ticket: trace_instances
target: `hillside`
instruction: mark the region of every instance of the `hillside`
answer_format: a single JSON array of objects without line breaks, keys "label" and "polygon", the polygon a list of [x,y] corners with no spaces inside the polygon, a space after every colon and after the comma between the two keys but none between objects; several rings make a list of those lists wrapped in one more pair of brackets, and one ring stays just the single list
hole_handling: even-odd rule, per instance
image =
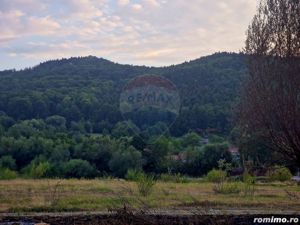
[{"label": "hillside", "polygon": [[[34,178],[47,177],[92,177],[110,174],[123,178],[130,168],[158,174],[170,171],[196,176],[202,175],[218,165],[218,159],[225,159],[230,162],[231,158],[225,139],[213,135],[226,136],[232,129],[231,119],[232,115],[232,108],[239,96],[239,90],[242,79],[246,76],[245,61],[245,56],[240,54],[219,53],[181,64],[162,68],[140,66],[122,65],[92,56],[48,61],[32,68],[19,71],[0,71],[0,175],[14,177],[14,171],[25,176]],[[158,122],[146,128],[142,135],[133,132],[134,124],[125,121],[119,110],[119,100],[121,91],[126,83],[134,77],[145,74],[156,74],[166,77],[176,85],[182,102],[181,111],[174,124],[168,129],[165,123]],[[208,134],[207,130],[211,130],[210,140],[214,145],[203,145],[202,137]],[[187,159],[180,162],[176,159],[178,154]],[[144,111],[156,119],[152,110]],[[1,168],[9,168],[5,170],[1,172]],[[159,136],[164,132],[165,136]]]},{"label": "hillside", "polygon": [[44,119],[53,115],[59,115],[65,117],[68,128],[72,122],[84,121],[92,124],[91,132],[101,133],[105,127],[109,132],[118,121],[122,120],[118,107],[120,91],[126,82],[133,77],[145,74],[158,74],[166,77],[172,81],[179,89],[182,101],[181,114],[171,130],[173,135],[181,135],[190,130],[212,128],[217,128],[219,133],[229,132],[230,126],[229,120],[232,106],[239,94],[240,81],[246,73],[244,61],[245,57],[240,54],[219,53],[174,66],[157,68],[143,66],[121,65],[104,59],[91,56],[49,61],[38,65],[32,68],[19,71],[0,71],[0,110],[15,120],[21,120],[37,118]]}]

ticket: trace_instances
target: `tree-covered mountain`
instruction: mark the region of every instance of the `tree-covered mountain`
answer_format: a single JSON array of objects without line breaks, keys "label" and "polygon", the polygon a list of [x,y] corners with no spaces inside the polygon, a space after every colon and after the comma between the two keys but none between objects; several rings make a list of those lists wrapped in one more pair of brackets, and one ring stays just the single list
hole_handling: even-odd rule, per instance
[{"label": "tree-covered mountain", "polygon": [[240,83],[246,72],[244,55],[231,53],[219,53],[177,65],[159,68],[142,66],[121,65],[104,59],[91,56],[48,61],[32,68],[19,71],[0,71],[0,110],[15,121],[29,119],[45,119],[50,116],[57,115],[65,117],[68,129],[79,123],[84,125],[89,124],[88,132],[101,133],[104,129],[110,132],[117,123],[123,119],[119,111],[119,97],[123,86],[131,79],[139,75],[150,74],[156,74],[164,76],[173,82],[177,87],[180,93],[182,104],[180,115],[171,129],[171,133],[176,136],[181,135],[191,130],[204,130],[208,128],[214,129],[219,133],[224,133],[230,131],[230,118],[232,107],[239,94]]},{"label": "tree-covered mountain", "polygon": [[[154,173],[165,173],[169,171],[183,173],[191,175],[203,175],[213,168],[218,166],[218,160],[223,159],[230,163],[231,159],[226,140],[220,136],[226,136],[232,129],[231,122],[233,107],[240,94],[239,90],[243,79],[247,74],[244,55],[231,53],[219,53],[177,65],[166,67],[154,67],[123,65],[92,56],[48,61],[32,68],[19,71],[10,70],[0,72],[0,177],[10,177],[14,172],[34,178],[47,177],[93,177],[107,174],[122,177],[131,169]],[[161,123],[149,132],[147,138],[137,135],[129,125],[130,121],[124,121],[119,109],[119,98],[125,84],[135,77],[147,74],[153,74],[166,77],[176,85],[181,97],[181,111],[176,121],[164,135],[159,137],[155,136],[155,131],[163,128]],[[206,141],[201,138],[209,134],[209,144],[205,146]]]}]

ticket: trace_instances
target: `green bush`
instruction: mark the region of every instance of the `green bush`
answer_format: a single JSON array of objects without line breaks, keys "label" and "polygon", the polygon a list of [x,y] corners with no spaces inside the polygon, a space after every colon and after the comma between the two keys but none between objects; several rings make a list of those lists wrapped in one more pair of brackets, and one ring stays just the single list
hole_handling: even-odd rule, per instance
[{"label": "green bush", "polygon": [[97,171],[88,161],[79,159],[74,159],[67,162],[64,167],[64,176],[67,178],[91,178],[96,176],[97,175]]},{"label": "green bush", "polygon": [[226,183],[222,183],[218,185],[215,185],[213,189],[213,190],[215,193],[224,194],[237,194],[241,192],[241,188],[240,184],[236,182],[230,183],[224,182]]},{"label": "green bush", "polygon": [[275,166],[275,167],[269,170],[268,172],[268,176],[271,181],[280,181],[282,182],[291,180],[292,176],[292,175],[289,169],[285,167]]},{"label": "green bush", "polygon": [[51,169],[51,164],[49,162],[45,162],[35,163],[36,162],[32,163],[26,168],[25,169],[25,176],[26,176],[30,178],[38,179],[47,177],[47,176]]},{"label": "green bush", "polygon": [[11,170],[7,168],[1,168],[0,171],[0,180],[8,180],[17,178],[17,174],[16,172]]},{"label": "green bush", "polygon": [[214,144],[219,143],[223,143],[227,140],[222,137],[217,135],[211,135],[209,138],[209,142]]},{"label": "green bush", "polygon": [[132,146],[127,147],[129,148],[125,148],[117,151],[113,154],[111,159],[109,162],[109,167],[112,172],[114,176],[124,178],[126,174],[129,169],[134,169],[138,170],[142,168],[142,154]]},{"label": "green bush", "polygon": [[245,196],[253,196],[255,192],[255,186],[256,178],[247,173],[244,173],[243,177],[243,181],[244,185],[243,190]]},{"label": "green bush", "polygon": [[189,181],[188,177],[184,176],[179,173],[175,174],[171,174],[167,173],[168,174],[161,174],[160,176],[160,180],[166,182],[183,183],[188,183]]},{"label": "green bush", "polygon": [[215,168],[217,168],[220,170],[224,170],[228,168],[220,168],[220,158],[224,162],[224,166],[228,164],[229,165],[232,160],[232,156],[228,149],[229,148],[227,143],[217,143],[215,144],[208,144],[202,147],[200,153],[200,155],[198,163],[198,169],[201,175],[202,173],[206,174],[210,171]]},{"label": "green bush", "polygon": [[137,183],[139,192],[142,196],[147,196],[151,193],[156,182],[153,175],[148,175],[144,173],[140,173],[138,177]]},{"label": "green bush", "polygon": [[9,155],[5,155],[7,156],[2,156],[0,159],[0,168],[7,168],[11,170],[17,169],[16,168],[16,163],[15,159],[11,156]]},{"label": "green bush", "polygon": [[133,169],[128,169],[128,170],[125,176],[125,179],[129,181],[138,181],[139,177],[143,172],[139,170]]},{"label": "green bush", "polygon": [[207,181],[215,183],[220,183],[225,181],[226,177],[226,175],[227,175],[225,171],[213,169],[209,172],[208,173],[206,179],[207,177]]}]

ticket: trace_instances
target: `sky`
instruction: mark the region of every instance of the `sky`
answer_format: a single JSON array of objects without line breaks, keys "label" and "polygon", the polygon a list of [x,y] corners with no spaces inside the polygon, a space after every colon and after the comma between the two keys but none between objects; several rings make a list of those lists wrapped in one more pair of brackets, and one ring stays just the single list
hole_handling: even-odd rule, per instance
[{"label": "sky", "polygon": [[32,66],[47,60],[91,55],[105,58],[118,63],[127,64],[155,66],[165,66],[184,62],[217,52],[224,51],[237,52],[243,49],[246,36],[246,31],[256,11],[257,0],[124,0],[0,0],[0,70],[9,69],[21,69]]}]

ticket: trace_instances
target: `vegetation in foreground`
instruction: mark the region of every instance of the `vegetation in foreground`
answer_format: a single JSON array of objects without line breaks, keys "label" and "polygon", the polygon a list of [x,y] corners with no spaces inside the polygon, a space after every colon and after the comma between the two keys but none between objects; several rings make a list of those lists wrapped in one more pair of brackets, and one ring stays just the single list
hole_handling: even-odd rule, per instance
[{"label": "vegetation in foreground", "polygon": [[226,181],[223,185],[222,191],[215,191],[216,183],[194,179],[184,183],[168,182],[158,180],[147,194],[140,191],[140,185],[139,181],[136,182],[117,179],[93,179],[95,180],[62,179],[40,180],[21,179],[0,181],[0,211],[4,212],[73,211],[86,211],[105,210],[123,207],[124,204],[131,207],[146,209],[151,208],[182,207],[213,208],[227,209],[238,208],[236,209],[251,208],[266,210],[282,209],[287,210],[300,210],[300,187],[295,184],[288,182],[255,183],[253,192],[247,192],[248,188],[247,181],[239,182]]}]

